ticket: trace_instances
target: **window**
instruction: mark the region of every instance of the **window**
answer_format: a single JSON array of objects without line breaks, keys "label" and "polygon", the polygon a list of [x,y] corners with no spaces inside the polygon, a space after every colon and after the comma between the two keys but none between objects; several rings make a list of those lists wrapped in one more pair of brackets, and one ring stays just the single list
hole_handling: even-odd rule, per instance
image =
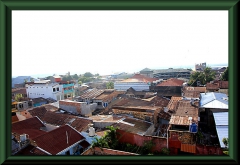
[{"label": "window", "polygon": [[23,108],[23,104],[19,104],[19,108]]},{"label": "window", "polygon": [[59,91],[59,87],[57,87],[57,91]]},{"label": "window", "polygon": [[55,90],[57,89],[53,88],[53,92],[55,92]]}]

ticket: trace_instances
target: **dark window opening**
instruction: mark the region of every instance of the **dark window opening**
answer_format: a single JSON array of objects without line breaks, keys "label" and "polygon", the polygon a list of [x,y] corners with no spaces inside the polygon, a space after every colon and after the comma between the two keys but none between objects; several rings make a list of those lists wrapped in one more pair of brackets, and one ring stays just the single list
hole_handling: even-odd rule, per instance
[{"label": "dark window opening", "polygon": [[53,92],[57,91],[55,90],[57,89],[53,88]]},{"label": "dark window opening", "polygon": [[57,87],[57,91],[59,91],[59,87]]}]

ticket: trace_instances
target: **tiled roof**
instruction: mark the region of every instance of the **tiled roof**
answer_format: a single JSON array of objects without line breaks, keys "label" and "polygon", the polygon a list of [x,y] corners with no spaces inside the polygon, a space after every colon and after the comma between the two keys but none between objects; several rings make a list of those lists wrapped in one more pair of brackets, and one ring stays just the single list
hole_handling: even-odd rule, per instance
[{"label": "tiled roof", "polygon": [[112,115],[96,115],[88,117],[92,120],[94,121],[92,122],[100,122],[98,121],[107,122],[111,122],[115,121],[115,122],[123,118],[124,117]]},{"label": "tiled roof", "polygon": [[78,132],[73,129],[68,125],[65,125],[58,128],[44,134],[33,139],[36,142],[37,146],[50,153],[53,155],[55,155],[59,153],[65,149],[78,142],[79,142],[85,138]]},{"label": "tiled roof", "polygon": [[190,98],[199,98],[200,96],[200,92],[198,91],[184,91],[183,93],[183,97]]},{"label": "tiled roof", "polygon": [[43,106],[39,106],[41,107],[32,108],[34,109],[27,111],[33,116],[37,116],[42,120],[43,117],[47,111],[45,107]]},{"label": "tiled roof", "polygon": [[124,122],[121,122],[113,124],[114,127],[118,127],[118,129],[123,130],[128,132],[137,134],[141,134],[141,135],[145,133],[152,124],[147,122],[144,122],[144,121],[133,118],[127,118],[122,121]]},{"label": "tiled roof", "polygon": [[12,89],[12,93],[19,94],[27,94],[26,89],[27,88],[14,88],[16,89]]},{"label": "tiled roof", "polygon": [[42,119],[42,121],[47,123],[50,124],[59,126],[67,124],[71,125],[74,128],[78,131],[81,132],[83,130],[87,129],[88,125],[88,124],[92,123],[92,121],[86,118],[82,118],[75,116],[61,113],[49,112],[48,110]]},{"label": "tiled roof", "polygon": [[134,76],[125,80],[121,81],[122,82],[146,82],[144,83],[152,82],[158,80],[157,78],[152,78],[139,74],[135,74]]},{"label": "tiled roof", "polygon": [[14,115],[13,117],[12,115],[12,123],[19,121],[18,117],[16,116],[18,115]]},{"label": "tiled roof", "polygon": [[82,94],[81,93],[80,98],[85,99],[85,98],[94,99],[95,98],[104,92],[104,90],[100,90],[95,88],[91,89],[89,89]]},{"label": "tiled roof", "polygon": [[185,81],[181,80],[175,78],[171,78],[158,84],[157,86],[182,86],[184,82]]},{"label": "tiled roof", "polygon": [[24,120],[18,122],[12,123],[12,132],[19,134],[24,134],[24,133],[29,135],[29,138],[33,138],[38,136],[44,133],[44,131],[40,131],[41,127],[45,127],[45,126],[37,117],[34,117]]},{"label": "tiled roof", "polygon": [[16,157],[18,155],[48,155],[48,154],[39,149],[39,148],[32,145],[28,145],[27,147],[21,150],[16,154],[15,153]]},{"label": "tiled roof", "polygon": [[114,98],[116,98],[119,94],[123,94],[126,92],[124,91],[110,91],[110,92],[105,90],[105,92],[104,92],[100,95],[95,98],[97,100],[102,100],[104,102],[109,102]]},{"label": "tiled roof", "polygon": [[206,86],[207,90],[218,90],[219,88],[219,84],[217,83],[207,83]]},{"label": "tiled roof", "polygon": [[183,86],[183,91],[197,91],[201,93],[207,92],[206,91],[206,87],[197,87],[185,86],[184,88]]}]

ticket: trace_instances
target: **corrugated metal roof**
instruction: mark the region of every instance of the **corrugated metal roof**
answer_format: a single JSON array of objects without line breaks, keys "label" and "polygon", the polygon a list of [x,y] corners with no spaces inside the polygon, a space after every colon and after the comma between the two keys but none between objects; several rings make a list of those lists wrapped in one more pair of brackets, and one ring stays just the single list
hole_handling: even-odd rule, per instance
[{"label": "corrugated metal roof", "polygon": [[222,141],[223,138],[228,138],[228,126],[216,126],[216,128],[219,140],[220,144],[222,148],[225,148],[225,146]]},{"label": "corrugated metal roof", "polygon": [[228,97],[227,95],[223,93],[210,92],[208,93],[201,93],[200,96],[201,97],[200,102],[200,107],[207,108],[213,108],[228,109]]},{"label": "corrugated metal roof", "polygon": [[216,128],[219,140],[221,147],[223,147],[224,149],[225,146],[222,141],[223,138],[228,138],[228,112],[220,112],[216,113],[213,113],[214,118],[216,126]]},{"label": "corrugated metal roof", "polygon": [[213,114],[215,121],[216,126],[226,125],[225,126],[227,125],[228,127],[228,112],[219,112],[217,113],[213,113]]}]

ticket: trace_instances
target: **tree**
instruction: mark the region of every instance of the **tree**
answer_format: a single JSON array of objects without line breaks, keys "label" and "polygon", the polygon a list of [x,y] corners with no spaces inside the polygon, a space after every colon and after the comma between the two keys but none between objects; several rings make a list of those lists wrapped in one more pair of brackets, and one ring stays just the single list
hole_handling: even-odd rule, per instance
[{"label": "tree", "polygon": [[222,75],[221,78],[221,80],[225,81],[228,81],[228,66]]},{"label": "tree", "polygon": [[30,81],[33,82],[34,82],[34,78],[30,78]]},{"label": "tree", "polygon": [[223,138],[222,141],[227,149],[228,146],[228,142],[229,144],[228,138]]},{"label": "tree", "polygon": [[198,85],[197,82],[200,82],[201,85],[205,85],[207,83],[213,80],[214,80],[216,73],[215,71],[211,71],[213,70],[209,67],[206,67],[203,72],[195,72],[191,74],[190,79],[188,85],[191,86],[196,86]]},{"label": "tree", "polygon": [[71,77],[73,77],[73,79],[78,80],[78,78],[79,78],[77,74],[75,74]]},{"label": "tree", "polygon": [[14,100],[18,102],[21,101],[22,97],[22,95],[20,94],[16,94],[14,98]]},{"label": "tree", "polygon": [[114,89],[114,83],[113,82],[109,82],[106,84],[106,88],[109,89]]},{"label": "tree", "polygon": [[84,75],[84,77],[93,77],[93,74],[89,72],[86,72]]}]

